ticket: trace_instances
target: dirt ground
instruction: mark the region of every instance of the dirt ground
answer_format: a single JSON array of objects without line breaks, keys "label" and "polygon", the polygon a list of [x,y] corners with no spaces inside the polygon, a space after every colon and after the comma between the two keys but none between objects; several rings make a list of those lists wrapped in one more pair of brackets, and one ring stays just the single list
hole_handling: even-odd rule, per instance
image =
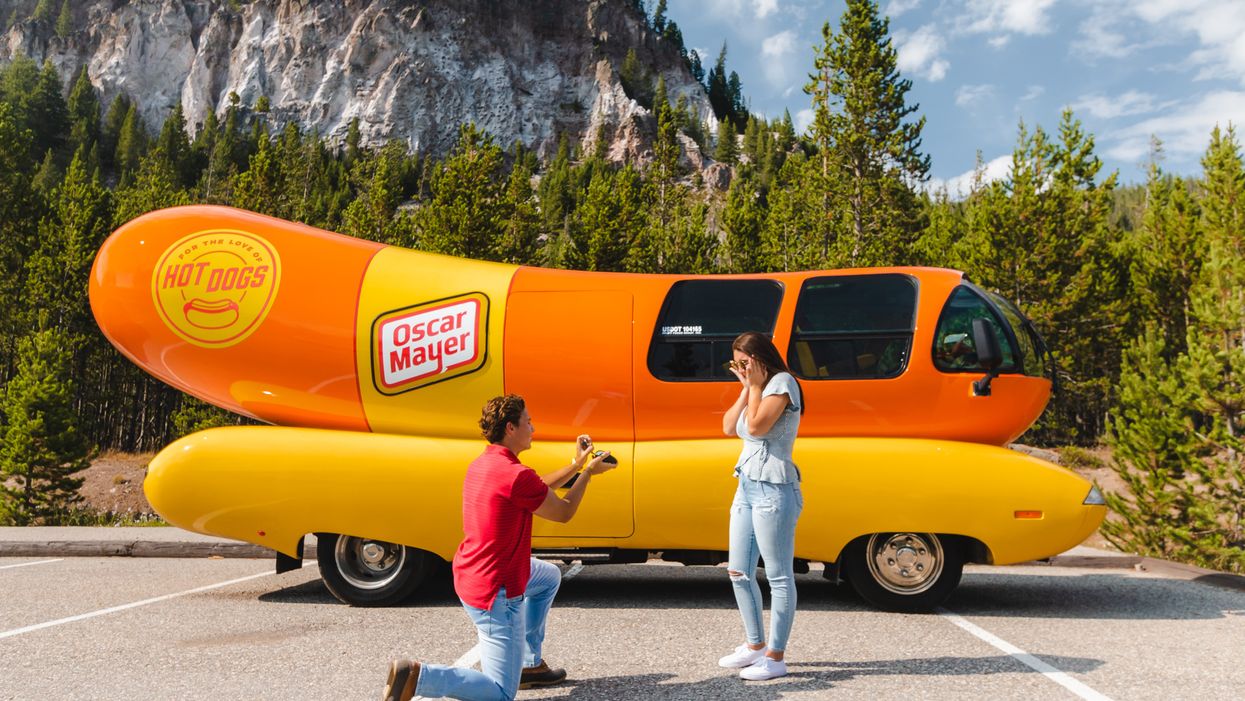
[{"label": "dirt ground", "polygon": [[[85,498],[85,506],[99,512],[146,514],[153,513],[141,488],[148,462],[155,456],[151,453],[134,454],[109,451],[99,456],[88,469],[79,474],[86,479],[79,493]],[[1103,446],[1084,451],[1101,462],[1101,466],[1071,465],[1071,469],[1096,484],[1105,491],[1123,491],[1124,484],[1109,466],[1111,458],[1110,450]],[[1059,451],[1018,446],[1012,447],[1052,462],[1064,463]],[[1113,549],[1097,531],[1083,543],[1093,547]]]},{"label": "dirt ground", "polygon": [[78,493],[84,497],[84,506],[98,512],[149,514],[153,512],[143,492],[142,485],[147,465],[155,453],[134,454],[109,451],[96,458],[91,466],[78,475],[85,479]]}]

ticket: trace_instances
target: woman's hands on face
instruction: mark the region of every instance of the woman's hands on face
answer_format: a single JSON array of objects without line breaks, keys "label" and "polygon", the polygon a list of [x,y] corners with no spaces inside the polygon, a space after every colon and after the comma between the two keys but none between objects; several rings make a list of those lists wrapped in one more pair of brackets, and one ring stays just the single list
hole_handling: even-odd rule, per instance
[{"label": "woman's hands on face", "polygon": [[754,357],[749,356],[746,360],[740,361],[732,361],[729,366],[730,370],[741,382],[746,387],[756,387],[763,388],[766,378],[766,373],[764,368],[758,363]]}]

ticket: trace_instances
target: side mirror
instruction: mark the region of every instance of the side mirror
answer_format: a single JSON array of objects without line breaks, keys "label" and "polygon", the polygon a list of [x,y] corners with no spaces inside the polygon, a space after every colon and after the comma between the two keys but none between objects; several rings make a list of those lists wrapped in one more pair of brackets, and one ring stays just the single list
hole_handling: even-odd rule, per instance
[{"label": "side mirror", "polygon": [[994,325],[990,320],[983,318],[977,318],[972,321],[974,343],[979,364],[987,370],[987,375],[973,383],[974,396],[991,396],[990,384],[993,378],[997,376],[999,367],[1002,363],[1002,354],[998,343]]}]

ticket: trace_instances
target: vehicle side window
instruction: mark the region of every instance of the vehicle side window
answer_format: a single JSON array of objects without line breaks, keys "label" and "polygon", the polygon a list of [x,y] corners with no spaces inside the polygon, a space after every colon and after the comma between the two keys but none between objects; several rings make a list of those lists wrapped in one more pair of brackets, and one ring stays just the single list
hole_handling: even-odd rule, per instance
[{"label": "vehicle side window", "polygon": [[830,276],[807,279],[803,285],[796,308],[792,339],[788,352],[788,363],[794,374],[802,379],[875,379],[896,377],[906,369],[910,353],[916,308],[917,290],[914,280],[908,276],[897,274]]},{"label": "vehicle side window", "polygon": [[997,316],[985,299],[966,286],[960,286],[953,291],[942,311],[935,330],[933,356],[935,367],[943,372],[987,372],[978,361],[973,334],[972,323],[974,319],[981,318],[989,320],[994,331],[1002,356],[1001,372],[1017,372],[1017,354],[1003,329],[1004,321]]},{"label": "vehicle side window", "polygon": [[675,381],[738,380],[726,368],[732,357],[731,342],[743,331],[756,331],[773,335],[784,287],[779,282],[770,280],[683,280],[675,283],[665,299],[650,346],[647,362],[651,374],[660,380]]}]

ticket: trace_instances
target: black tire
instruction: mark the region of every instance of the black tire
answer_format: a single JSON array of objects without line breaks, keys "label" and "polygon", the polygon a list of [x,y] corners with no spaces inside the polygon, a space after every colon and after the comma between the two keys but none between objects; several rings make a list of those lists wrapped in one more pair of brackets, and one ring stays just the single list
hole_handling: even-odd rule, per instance
[{"label": "black tire", "polygon": [[961,580],[964,561],[963,550],[959,538],[929,533],[877,533],[854,540],[845,550],[843,569],[851,586],[865,601],[882,610],[911,613],[928,613],[946,601]]},{"label": "black tire", "polygon": [[334,534],[317,534],[317,562],[321,576],[328,590],[339,600],[350,605],[368,607],[396,605],[407,599],[424,581],[436,565],[438,558],[423,550],[372,539]]}]

